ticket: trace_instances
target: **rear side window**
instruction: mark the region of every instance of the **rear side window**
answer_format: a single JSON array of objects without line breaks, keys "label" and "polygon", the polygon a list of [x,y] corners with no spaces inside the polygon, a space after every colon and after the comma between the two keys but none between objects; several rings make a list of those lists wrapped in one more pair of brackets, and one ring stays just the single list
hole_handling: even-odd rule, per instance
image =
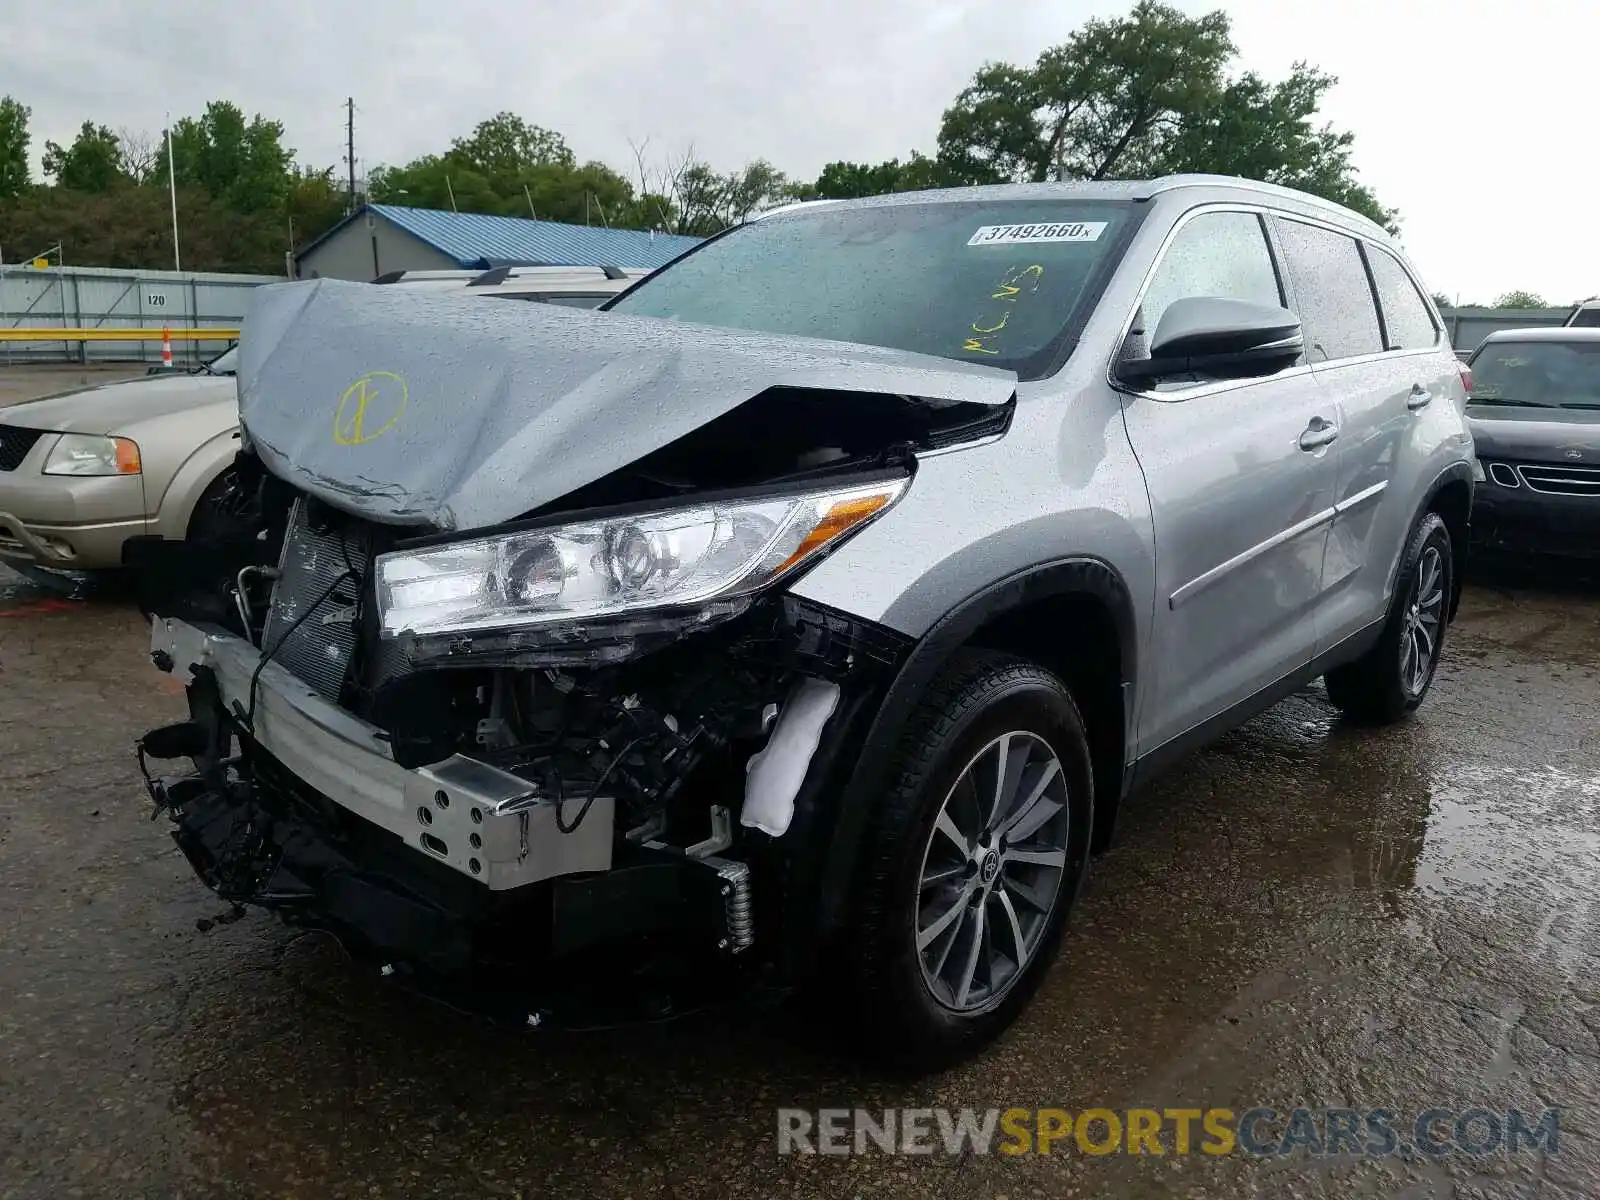
[{"label": "rear side window", "polygon": [[1438,333],[1429,310],[1409,275],[1397,260],[1385,251],[1368,244],[1367,256],[1378,295],[1386,333],[1388,349],[1419,349],[1437,345]]},{"label": "rear side window", "polygon": [[1300,313],[1312,363],[1379,353],[1384,347],[1372,290],[1356,239],[1341,233],[1286,218],[1279,219],[1284,252],[1295,284]]},{"label": "rear side window", "polygon": [[1168,306],[1176,300],[1194,297],[1219,297],[1276,306],[1283,303],[1279,280],[1259,216],[1252,212],[1203,212],[1182,226],[1166,249],[1154,273],[1141,306],[1141,326],[1147,339],[1153,337]]},{"label": "rear side window", "polygon": [[1568,323],[1570,327],[1600,327],[1600,307],[1586,308],[1578,310]]}]

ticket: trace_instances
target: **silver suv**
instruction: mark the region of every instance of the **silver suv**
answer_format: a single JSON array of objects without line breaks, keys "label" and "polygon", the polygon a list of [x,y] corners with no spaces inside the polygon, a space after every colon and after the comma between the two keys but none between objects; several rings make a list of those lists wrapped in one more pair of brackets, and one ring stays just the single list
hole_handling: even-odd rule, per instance
[{"label": "silver suv", "polygon": [[241,346],[242,474],[255,481],[254,535],[205,551],[149,544],[154,661],[188,681],[192,720],[145,737],[144,759],[194,758],[194,771],[149,784],[197,873],[220,894],[332,932],[386,975],[547,1028],[677,1013],[819,979],[867,1050],[918,1067],[950,1062],[986,1044],[1013,1020],[1046,971],[1090,860],[1132,788],[1185,752],[1322,675],[1333,703],[1363,723],[1403,719],[1427,695],[1458,594],[1474,480],[1461,370],[1424,289],[1383,230],[1347,210],[1286,190],[1217,177],[982,188],[799,207],[767,216],[705,243],[595,313],[422,298],[332,281],[261,289]]}]

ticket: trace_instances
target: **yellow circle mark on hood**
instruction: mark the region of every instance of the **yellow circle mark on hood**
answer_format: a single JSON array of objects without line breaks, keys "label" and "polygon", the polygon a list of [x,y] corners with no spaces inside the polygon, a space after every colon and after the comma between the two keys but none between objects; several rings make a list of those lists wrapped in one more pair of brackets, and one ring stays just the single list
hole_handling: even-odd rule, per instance
[{"label": "yellow circle mark on hood", "polygon": [[372,442],[390,431],[397,425],[407,406],[409,397],[407,384],[401,375],[386,371],[373,371],[362,375],[345,390],[340,399],[333,421],[333,439],[338,445],[355,446]]}]

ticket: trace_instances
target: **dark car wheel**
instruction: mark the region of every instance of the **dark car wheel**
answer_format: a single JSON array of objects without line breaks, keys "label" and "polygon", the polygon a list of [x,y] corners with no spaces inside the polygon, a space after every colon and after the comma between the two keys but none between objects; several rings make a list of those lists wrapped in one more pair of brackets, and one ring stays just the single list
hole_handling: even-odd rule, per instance
[{"label": "dark car wheel", "polygon": [[849,928],[854,961],[849,1019],[867,1054],[901,1067],[928,1071],[954,1063],[986,1046],[1015,1019],[1049,966],[1086,868],[1093,803],[1089,749],[1082,720],[1067,688],[1051,673],[1012,656],[990,652],[962,652],[929,690],[906,729],[897,781],[873,820],[864,850],[863,881]]},{"label": "dark car wheel", "polygon": [[1361,659],[1327,673],[1325,680],[1330,700],[1350,718],[1370,724],[1392,724],[1415,710],[1430,690],[1444,642],[1454,581],[1451,539],[1447,527],[1436,513],[1424,513],[1408,540],[1386,622],[1378,643]]}]

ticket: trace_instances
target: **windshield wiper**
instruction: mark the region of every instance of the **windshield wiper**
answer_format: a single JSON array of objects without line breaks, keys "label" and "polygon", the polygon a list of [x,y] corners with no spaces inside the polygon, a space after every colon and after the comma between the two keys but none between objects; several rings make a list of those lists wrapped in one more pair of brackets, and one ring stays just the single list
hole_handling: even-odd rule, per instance
[{"label": "windshield wiper", "polygon": [[1502,397],[1493,397],[1474,395],[1469,395],[1469,404],[1495,405],[1517,407],[1526,407],[1549,408],[1555,406],[1521,399]]},{"label": "windshield wiper", "polygon": [[1558,406],[1567,409],[1571,409],[1595,411],[1600,411],[1600,403],[1580,402],[1568,402]]}]

